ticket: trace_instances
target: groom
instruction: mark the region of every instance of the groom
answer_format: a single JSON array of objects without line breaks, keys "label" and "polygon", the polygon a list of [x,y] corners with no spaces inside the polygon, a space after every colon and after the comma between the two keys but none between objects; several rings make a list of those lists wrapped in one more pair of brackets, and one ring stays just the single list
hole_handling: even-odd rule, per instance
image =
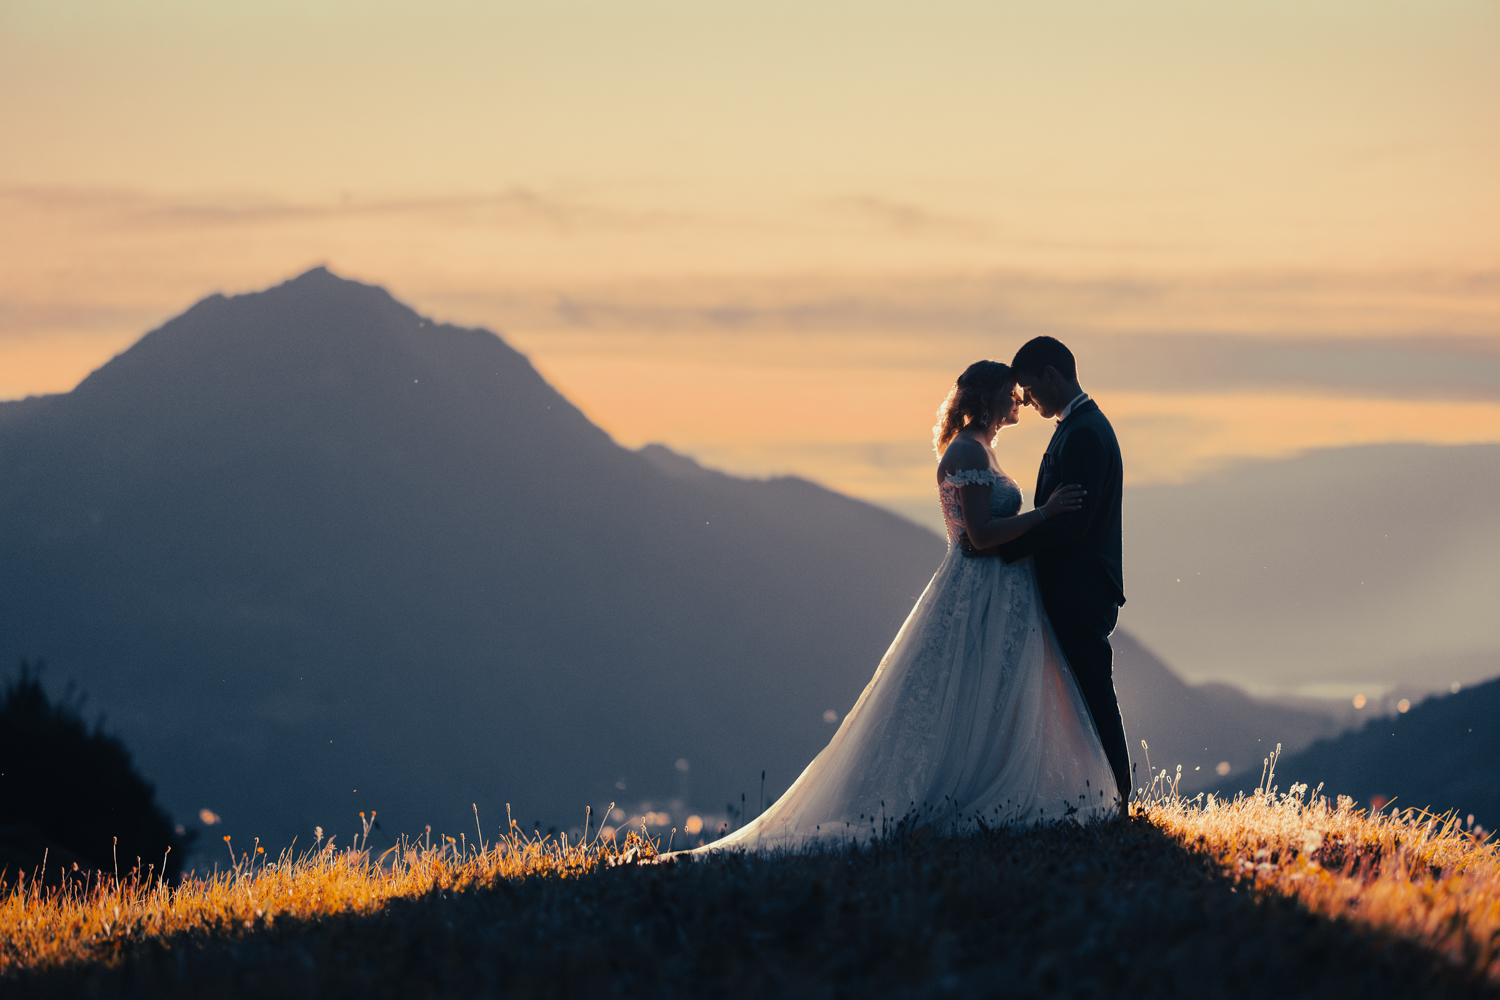
[{"label": "groom", "polygon": [[1059,484],[1079,484],[1087,491],[1081,511],[1060,514],[1009,543],[975,554],[998,555],[1008,563],[1032,555],[1043,604],[1091,712],[1117,783],[1122,813],[1127,815],[1131,781],[1128,747],[1112,679],[1113,653],[1108,637],[1116,625],[1119,607],[1123,602],[1121,509],[1122,465],[1119,447],[1109,421],[1079,385],[1075,357],[1065,345],[1050,336],[1034,338],[1019,349],[1010,367],[1029,404],[1045,418],[1059,419],[1041,464],[1033,504],[1040,507]]}]

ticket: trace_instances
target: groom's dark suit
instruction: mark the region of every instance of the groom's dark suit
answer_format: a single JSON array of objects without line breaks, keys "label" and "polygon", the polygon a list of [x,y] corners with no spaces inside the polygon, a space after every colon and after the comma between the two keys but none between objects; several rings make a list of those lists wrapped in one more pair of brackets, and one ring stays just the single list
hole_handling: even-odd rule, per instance
[{"label": "groom's dark suit", "polygon": [[1032,555],[1043,603],[1091,712],[1115,776],[1120,794],[1128,799],[1131,788],[1129,753],[1112,679],[1112,649],[1108,639],[1117,622],[1118,607],[1124,603],[1122,564],[1122,460],[1113,428],[1093,399],[1082,402],[1059,424],[1044,455],[1033,502],[1040,507],[1059,484],[1080,484],[1087,492],[1080,511],[1060,514],[998,549],[1006,563]]}]

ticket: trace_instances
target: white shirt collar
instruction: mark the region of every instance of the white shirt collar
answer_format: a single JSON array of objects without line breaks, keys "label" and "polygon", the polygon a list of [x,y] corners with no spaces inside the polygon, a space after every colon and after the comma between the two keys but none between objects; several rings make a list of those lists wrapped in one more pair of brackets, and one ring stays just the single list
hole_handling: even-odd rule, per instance
[{"label": "white shirt collar", "polygon": [[1079,406],[1086,402],[1089,398],[1086,392],[1080,392],[1078,396],[1071,400],[1064,408],[1059,415],[1058,420],[1058,424],[1064,420]]}]

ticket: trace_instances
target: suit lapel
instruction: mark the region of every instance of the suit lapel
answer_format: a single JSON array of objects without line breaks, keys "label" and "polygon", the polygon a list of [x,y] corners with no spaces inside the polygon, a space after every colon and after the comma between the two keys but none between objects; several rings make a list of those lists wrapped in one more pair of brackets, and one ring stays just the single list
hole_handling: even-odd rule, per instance
[{"label": "suit lapel", "polygon": [[[1058,423],[1046,449],[1038,475],[1036,490],[1034,496],[1034,506],[1041,506],[1050,494],[1050,490],[1044,494],[1048,486],[1050,478],[1056,475],[1057,459],[1067,427],[1077,415],[1087,411],[1091,408],[1097,410],[1097,405],[1091,397],[1077,407]],[[1052,482],[1050,487],[1054,488],[1060,483]]]},{"label": "suit lapel", "polygon": [[1053,434],[1044,453],[1038,475],[1033,501],[1035,507],[1040,507],[1045,501],[1050,492],[1044,493],[1047,489],[1048,483],[1055,470],[1056,459],[1055,452],[1059,445],[1063,430],[1063,424],[1059,423],[1055,429]]}]

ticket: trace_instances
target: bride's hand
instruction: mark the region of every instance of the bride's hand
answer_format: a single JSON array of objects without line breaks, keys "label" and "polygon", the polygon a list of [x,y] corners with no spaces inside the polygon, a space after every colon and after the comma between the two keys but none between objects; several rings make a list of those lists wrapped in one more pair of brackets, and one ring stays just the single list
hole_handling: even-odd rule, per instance
[{"label": "bride's hand", "polygon": [[1050,519],[1060,514],[1080,510],[1086,491],[1078,484],[1059,485],[1050,496],[1041,509],[1045,518]]}]

